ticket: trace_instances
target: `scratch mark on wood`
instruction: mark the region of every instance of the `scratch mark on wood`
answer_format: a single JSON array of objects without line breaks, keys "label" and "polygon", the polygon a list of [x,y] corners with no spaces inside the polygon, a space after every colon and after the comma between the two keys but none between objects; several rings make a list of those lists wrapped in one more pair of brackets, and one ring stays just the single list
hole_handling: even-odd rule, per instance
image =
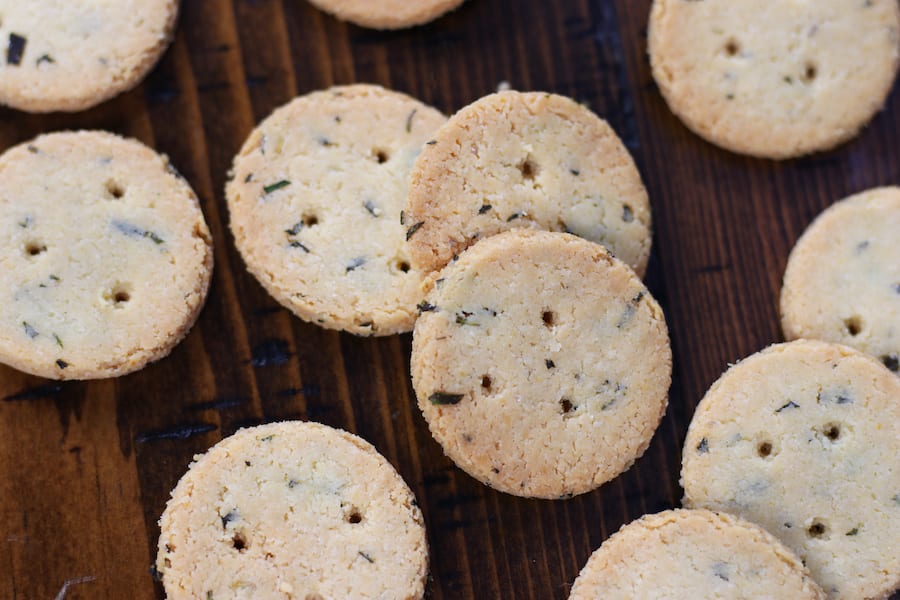
[{"label": "scratch mark on wood", "polygon": [[85,576],[66,580],[63,585],[58,594],[56,595],[55,600],[64,600],[70,587],[75,585],[92,582],[96,580],[96,577],[92,576]]},{"label": "scratch mark on wood", "polygon": [[169,428],[138,433],[135,437],[135,443],[143,443],[164,440],[181,440],[212,431],[216,429],[216,425],[205,423],[192,423]]}]

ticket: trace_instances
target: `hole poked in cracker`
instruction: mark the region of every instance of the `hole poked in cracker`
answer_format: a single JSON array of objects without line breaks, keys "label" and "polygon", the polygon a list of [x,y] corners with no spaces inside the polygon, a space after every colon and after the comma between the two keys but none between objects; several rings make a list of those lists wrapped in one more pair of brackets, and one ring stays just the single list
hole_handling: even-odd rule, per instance
[{"label": "hole poked in cracker", "polygon": [[802,78],[804,82],[808,84],[813,82],[816,78],[818,74],[818,69],[817,65],[813,62],[810,61],[805,64],[803,75]]},{"label": "hole poked in cracker", "polygon": [[534,180],[537,176],[540,170],[539,165],[529,156],[518,166],[524,180]]},{"label": "hole poked in cracker", "polygon": [[372,151],[372,156],[374,157],[378,164],[383,164],[389,161],[391,156],[389,151],[385,149],[381,148],[374,148]]},{"label": "hole poked in cracker", "polygon": [[829,528],[824,520],[816,518],[812,520],[812,521],[806,530],[808,537],[814,539],[827,539],[829,532]]},{"label": "hole poked in cracker", "polygon": [[345,522],[353,525],[361,523],[364,519],[364,515],[360,509],[354,505],[346,504],[341,505]]},{"label": "hole poked in cracker", "polygon": [[817,431],[823,438],[833,443],[835,443],[842,439],[845,433],[841,423],[834,422],[830,422],[821,426]]},{"label": "hole poked in cracker", "polygon": [[107,194],[109,198],[118,200],[124,197],[126,189],[118,182],[114,180],[110,179],[105,184],[105,189]]},{"label": "hole poked in cracker", "polygon": [[409,261],[405,259],[399,258],[392,261],[392,269],[396,272],[404,273],[408,273],[411,269],[411,265]]},{"label": "hole poked in cracker", "polygon": [[542,313],[542,322],[546,327],[551,328],[556,325],[556,315],[553,311],[549,310],[544,310]]},{"label": "hole poked in cracker", "polygon": [[761,458],[766,459],[770,459],[779,453],[776,448],[772,442],[768,440],[763,440],[757,443],[757,455]]},{"label": "hole poked in cracker", "polygon": [[249,543],[246,537],[242,531],[238,531],[233,535],[231,542],[233,548],[239,552],[245,552],[249,546]]},{"label": "hole poked in cracker", "polygon": [[303,213],[301,220],[305,228],[306,227],[311,227],[319,224],[319,219],[317,215],[313,213]]},{"label": "hole poked in cracker", "polygon": [[724,47],[724,50],[727,56],[732,57],[737,56],[741,51],[741,47],[738,41],[734,38],[730,38],[726,43]]},{"label": "hole poked in cracker", "polygon": [[488,375],[482,375],[481,386],[486,393],[490,393],[492,389],[493,382],[492,378]]},{"label": "hole poked in cracker", "polygon": [[848,333],[852,336],[856,336],[862,331],[863,327],[863,322],[862,318],[858,315],[854,315],[844,320],[844,325]]},{"label": "hole poked in cracker", "polygon": [[115,308],[118,309],[123,309],[132,300],[132,287],[130,284],[118,282],[103,294],[104,300]]},{"label": "hole poked in cracker", "polygon": [[40,255],[47,251],[47,246],[43,242],[36,240],[31,240],[25,243],[24,251],[26,256],[33,257]]}]

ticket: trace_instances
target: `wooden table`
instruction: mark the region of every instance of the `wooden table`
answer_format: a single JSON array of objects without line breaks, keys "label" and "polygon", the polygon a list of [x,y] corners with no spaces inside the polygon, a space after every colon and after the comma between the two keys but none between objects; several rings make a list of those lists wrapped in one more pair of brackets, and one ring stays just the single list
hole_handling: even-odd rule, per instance
[{"label": "wooden table", "polygon": [[[666,107],[651,78],[645,49],[649,0],[471,0],[457,12],[430,25],[396,33],[375,32],[339,23],[300,0],[184,0],[175,43],[142,86],[87,113],[38,116],[0,109],[0,150],[51,129],[102,128],[137,138],[167,154],[196,190],[215,239],[216,267],[209,299],[197,326],[171,356],[142,371],[117,380],[57,384],[0,367],[0,598],[48,599],[57,597],[69,580],[66,598],[163,598],[151,575],[160,516],[170,491],[194,456],[242,426],[283,419],[311,419],[353,431],[375,444],[411,485],[425,513],[431,549],[431,598],[563,598],[592,550],[625,522],[679,504],[680,447],[695,404],[726,365],[780,339],[777,300],[787,253],[810,220],[833,201],[871,186],[900,183],[900,94],[893,94],[885,111],[855,140],[833,152],[781,163],[747,159],[715,148],[688,132]],[[496,88],[504,80],[517,89],[554,91],[583,101],[612,124],[635,156],[651,195],[655,222],[654,247],[647,282],[665,310],[674,347],[675,367],[668,412],[647,453],[627,473],[596,491],[568,501],[529,501],[494,492],[456,469],[431,438],[415,403],[408,377],[411,336],[363,339],[306,325],[272,300],[246,271],[228,231],[223,186],[232,158],[255,123],[296,95],[335,84],[370,81],[407,92],[450,113]]]}]

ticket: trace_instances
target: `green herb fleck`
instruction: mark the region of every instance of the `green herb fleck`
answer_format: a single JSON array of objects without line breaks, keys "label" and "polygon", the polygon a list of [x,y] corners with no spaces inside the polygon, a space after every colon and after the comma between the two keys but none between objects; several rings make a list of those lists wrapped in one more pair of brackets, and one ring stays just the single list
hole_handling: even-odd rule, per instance
[{"label": "green herb fleck", "polygon": [[260,438],[260,441],[265,442],[271,441],[275,436],[273,435],[275,434],[270,434],[270,435]]},{"label": "green herb fleck", "polygon": [[707,438],[703,437],[699,443],[696,447],[696,451],[701,454],[707,453],[709,451],[708,446],[709,446]]},{"label": "green herb fleck", "polygon": [[298,484],[299,486],[299,481],[298,481],[294,479],[290,479],[287,484],[289,489],[294,489]]},{"label": "green herb fleck", "polygon": [[456,405],[464,398],[464,394],[455,394],[439,391],[429,395],[429,402],[434,405]]},{"label": "green herb fleck", "polygon": [[417,112],[417,109],[413,109],[409,115],[406,121],[406,131],[407,133],[411,133],[412,129],[412,122],[414,117]]},{"label": "green herb fleck", "polygon": [[517,212],[512,214],[505,220],[508,222],[521,218],[522,214]]},{"label": "green herb fleck", "polygon": [[26,334],[29,338],[33,339],[39,336],[37,331],[27,322],[23,321],[22,323]]},{"label": "green herb fleck", "polygon": [[43,63],[51,64],[55,63],[55,61],[50,55],[46,54],[45,54],[41,56],[36,60],[36,65],[40,65]]},{"label": "green herb fleck", "polygon": [[484,214],[492,209],[492,205],[488,204],[483,204],[480,208],[478,212],[478,214]]},{"label": "green herb fleck", "polygon": [[789,402],[785,404],[773,412],[777,413],[776,414],[780,413],[785,410],[796,408],[797,408],[801,407],[796,403],[792,401],[789,401]]},{"label": "green herb fleck", "polygon": [[421,221],[409,227],[406,233],[406,240],[409,241],[414,234],[423,226],[424,222],[425,221]]},{"label": "green herb fleck", "polygon": [[426,301],[422,301],[417,305],[418,313],[430,312],[434,311],[438,308],[435,305],[431,304]]},{"label": "green herb fleck", "polygon": [[289,186],[291,182],[287,180],[279,180],[279,181],[263,187],[265,194],[269,194]]},{"label": "green herb fleck", "polygon": [[27,150],[31,153],[33,154],[37,154],[40,152],[38,148],[34,145],[31,144],[27,146]]},{"label": "green herb fleck", "polygon": [[53,333],[53,336],[59,348],[63,349],[64,347],[63,343],[59,336],[55,333]]},{"label": "green herb fleck", "polygon": [[427,142],[426,141],[426,145],[434,145],[438,142],[435,140],[431,140]]},{"label": "green herb fleck", "polygon": [[852,529],[845,534],[847,536],[856,536],[859,532],[859,526],[857,526]]},{"label": "green herb fleck", "polygon": [[69,365],[68,363],[61,359],[56,360],[56,365],[61,369],[66,369]]},{"label": "green herb fleck", "polygon": [[48,278],[56,282],[60,282],[61,280],[59,277],[53,274],[51,274]]},{"label": "green herb fleck", "polygon": [[405,211],[403,210],[401,210],[400,215],[400,223],[401,225],[405,225]]},{"label": "green herb fleck", "polygon": [[152,240],[155,244],[159,245],[164,243],[164,240],[157,234],[151,231],[142,229],[136,226],[126,222],[118,220],[113,220],[112,225],[124,235],[134,237],[142,237]]},{"label": "green herb fleck", "polygon": [[367,554],[359,550],[358,554],[370,563],[374,563],[374,560]]},{"label": "green herb fleck", "polygon": [[294,240],[289,243],[290,247],[294,248],[298,248],[302,250],[306,253],[310,253],[310,249],[305,245],[298,241]]},{"label": "green herb fleck", "polygon": [[480,324],[475,322],[469,321],[469,317],[473,316],[473,313],[466,311],[456,313],[455,323],[459,325],[474,326],[480,326]]}]

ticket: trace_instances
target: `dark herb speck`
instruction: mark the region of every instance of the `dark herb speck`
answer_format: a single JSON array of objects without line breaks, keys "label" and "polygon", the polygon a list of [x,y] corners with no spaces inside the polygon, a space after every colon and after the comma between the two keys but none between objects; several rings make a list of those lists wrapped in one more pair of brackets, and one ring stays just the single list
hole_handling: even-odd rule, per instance
[{"label": "dark herb speck", "polygon": [[374,560],[367,554],[359,550],[358,554],[363,558],[370,563],[374,563]]},{"label": "dark herb speck", "polygon": [[237,509],[233,509],[224,516],[220,517],[222,524],[223,529],[226,529],[228,524],[229,523],[239,518],[239,513]]},{"label": "dark herb speck", "polygon": [[701,454],[708,453],[708,440],[704,437],[696,447],[696,451]]},{"label": "dark herb speck", "polygon": [[852,529],[845,534],[847,536],[856,536],[859,532],[859,527],[857,526]]},{"label": "dark herb speck", "polygon": [[18,222],[18,225],[22,228],[26,228],[30,227],[33,223],[33,218],[30,216],[26,216],[23,220]]},{"label": "dark herb speck", "polygon": [[24,52],[27,41],[28,40],[24,37],[14,33],[10,33],[7,51],[7,62],[9,65],[16,66],[20,65]]},{"label": "dark herb speck", "polygon": [[622,220],[625,222],[631,222],[634,220],[634,216],[633,209],[629,205],[625,204],[623,207],[623,211]]},{"label": "dark herb speck", "polygon": [[455,394],[439,391],[429,395],[429,402],[434,405],[454,405],[459,403],[464,398],[464,394]]},{"label": "dark herb speck", "polygon": [[126,236],[146,238],[152,240],[155,244],[160,245],[164,243],[164,240],[157,234],[149,230],[145,230],[124,221],[118,220],[113,220],[112,223],[113,227]]},{"label": "dark herb speck", "polygon": [[427,142],[426,141],[426,145],[434,145],[438,142],[435,140],[431,140]]},{"label": "dark herb speck", "polygon": [[510,215],[506,220],[507,222],[511,222],[514,220],[521,218],[522,214],[517,212]]},{"label": "dark herb speck", "polygon": [[550,359],[545,359],[545,364],[547,369],[552,369],[556,367],[556,366],[554,361]]},{"label": "dark herb speck", "polygon": [[417,305],[418,313],[430,312],[434,311],[438,308],[435,305],[431,304],[426,301],[422,301]]},{"label": "dark herb speck", "polygon": [[302,250],[307,253],[311,253],[308,247],[302,243],[298,241],[295,240],[290,242],[290,247],[294,248],[298,248]]},{"label": "dark herb speck", "polygon": [[483,204],[480,208],[478,212],[478,214],[484,214],[492,209],[492,205],[488,204]]},{"label": "dark herb speck", "polygon": [[790,401],[785,404],[773,412],[777,413],[776,414],[788,409],[799,408],[798,404],[792,401]]},{"label": "dark herb speck", "polygon": [[61,369],[66,369],[69,365],[68,363],[61,359],[56,360],[56,365]]},{"label": "dark herb speck", "polygon": [[409,241],[414,234],[421,228],[425,221],[421,221],[408,228],[406,235],[406,240]]},{"label": "dark herb speck", "polygon": [[893,372],[897,372],[900,371],[900,357],[894,353],[890,355],[885,355],[881,356],[881,360],[886,367]]},{"label": "dark herb speck", "polygon": [[53,335],[54,339],[59,347],[59,348],[63,349],[64,347],[63,343],[60,337],[55,333],[53,333]]},{"label": "dark herb speck", "polygon": [[570,173],[574,176],[580,176],[580,171],[576,169],[570,169]]},{"label": "dark herb speck", "polygon": [[406,131],[407,133],[411,133],[412,129],[412,125],[413,119],[417,111],[417,109],[413,109],[407,118],[406,123]]},{"label": "dark herb speck", "polygon": [[37,59],[36,64],[38,66],[44,63],[51,64],[55,63],[55,61],[50,55],[46,54],[44,54]]},{"label": "dark herb speck", "polygon": [[348,273],[353,271],[364,265],[366,261],[365,257],[356,257],[350,261],[346,267],[346,272]]}]

